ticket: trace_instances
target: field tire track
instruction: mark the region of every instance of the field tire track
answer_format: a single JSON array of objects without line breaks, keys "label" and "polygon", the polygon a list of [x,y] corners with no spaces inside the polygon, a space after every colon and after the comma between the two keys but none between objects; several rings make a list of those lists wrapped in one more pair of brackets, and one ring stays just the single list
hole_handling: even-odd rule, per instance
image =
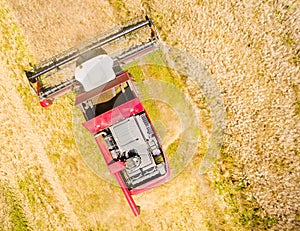
[{"label": "field tire track", "polygon": [[[1,140],[1,159],[5,161],[0,163],[2,175],[11,182],[14,188],[19,188],[18,184],[16,180],[25,171],[33,167],[40,167],[43,173],[40,177],[50,184],[51,192],[54,196],[68,221],[68,227],[80,231],[81,227],[59,179],[52,164],[49,159],[45,150],[42,140],[34,130],[35,127],[29,113],[23,104],[23,100],[19,94],[15,84],[11,79],[20,74],[19,79],[22,75],[19,67],[19,63],[16,59],[20,56],[17,52],[24,47],[20,47],[15,38],[22,37],[17,30],[10,30],[6,28],[17,27],[5,4],[1,4],[0,6],[5,13],[1,18],[1,30],[0,42],[3,48],[0,55],[2,67],[0,75],[0,99],[2,99],[0,105],[1,114],[0,119],[3,128],[0,134]],[[61,228],[67,224],[59,224],[59,221],[55,221],[57,225]],[[28,210],[25,214],[30,217],[30,213]],[[9,132],[6,131],[9,127]],[[50,207],[52,206],[50,202]],[[45,207],[49,210],[47,206]]]},{"label": "field tire track", "polygon": [[[26,160],[28,166],[34,166],[38,165],[33,161],[36,159],[39,165],[42,167],[44,174],[43,176],[49,184],[50,184],[54,194],[65,214],[69,219],[69,224],[73,224],[70,226],[77,230],[81,230],[80,225],[64,191],[62,186],[47,155],[40,137],[33,131],[34,126],[31,120],[30,116],[22,104],[22,100],[9,78],[5,78],[5,97],[10,98],[10,102],[13,102],[17,112],[13,118],[11,118],[14,123],[19,123],[17,122],[22,121],[22,131],[19,132],[19,136],[23,137],[23,140],[18,140],[21,142],[26,142],[26,147],[33,147],[35,148],[34,152],[20,152],[20,158],[11,157],[12,165],[15,166],[22,166],[22,160]],[[4,169],[8,176],[14,176],[16,169]],[[10,108],[6,107],[6,111],[10,111]],[[3,88],[2,81],[1,79],[1,88]],[[1,166],[2,172],[3,170],[3,166]],[[6,76],[5,74],[0,76]]]}]

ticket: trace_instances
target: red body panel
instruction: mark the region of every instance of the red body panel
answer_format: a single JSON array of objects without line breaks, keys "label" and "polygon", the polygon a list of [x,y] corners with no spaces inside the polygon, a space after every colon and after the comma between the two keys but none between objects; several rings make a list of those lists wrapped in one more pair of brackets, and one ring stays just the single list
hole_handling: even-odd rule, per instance
[{"label": "red body panel", "polygon": [[104,129],[118,122],[130,117],[131,116],[140,112],[144,111],[144,108],[142,104],[138,98],[136,98],[119,106],[96,117],[84,123],[83,124],[83,125],[90,133],[95,134]]},{"label": "red body panel", "polygon": [[50,99],[42,99],[44,100],[40,100],[40,105],[45,108],[50,106],[51,104],[52,106],[52,103]]}]

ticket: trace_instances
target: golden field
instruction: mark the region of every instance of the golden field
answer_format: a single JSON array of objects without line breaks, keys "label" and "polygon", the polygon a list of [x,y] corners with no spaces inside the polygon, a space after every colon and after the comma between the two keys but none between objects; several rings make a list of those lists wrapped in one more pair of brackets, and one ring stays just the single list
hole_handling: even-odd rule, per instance
[{"label": "golden field", "polygon": [[[17,0],[13,1],[1,1],[0,6],[0,74],[0,119],[2,126],[0,134],[0,230],[300,230],[300,176],[299,131],[300,103],[299,99],[300,77],[300,1],[207,1],[187,0],[167,1],[157,0],[149,1],[93,0],[64,1]],[[158,188],[134,197],[142,209],[140,217],[133,217],[120,189],[96,176],[85,164],[74,141],[72,122],[72,97],[62,97],[49,109],[42,109],[30,89],[22,71],[30,63],[36,63],[145,12],[149,14],[156,24],[164,43],[192,54],[206,69],[220,90],[226,112],[223,145],[214,167],[204,174],[199,175],[199,164],[205,152],[208,138],[211,132],[209,114],[204,102],[193,102],[199,106],[202,142],[193,160],[180,175]]]}]

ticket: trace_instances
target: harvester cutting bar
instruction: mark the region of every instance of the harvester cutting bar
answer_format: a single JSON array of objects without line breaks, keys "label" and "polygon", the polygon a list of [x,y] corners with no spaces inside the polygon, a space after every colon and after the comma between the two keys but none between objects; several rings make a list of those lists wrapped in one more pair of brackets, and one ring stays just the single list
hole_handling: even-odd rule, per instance
[{"label": "harvester cutting bar", "polygon": [[90,51],[103,46],[104,45],[111,42],[124,36],[148,25],[151,26],[152,24],[151,20],[146,16],[146,19],[135,24],[127,26],[122,28],[117,32],[107,36],[107,37],[103,38],[102,36],[99,36],[99,38],[96,38],[92,41],[96,40],[96,41],[80,49],[75,48],[70,50],[65,53],[67,55],[61,55],[61,57],[52,59],[44,65],[43,64],[36,69],[32,71],[26,71],[26,75],[29,80],[34,83],[38,77],[60,66],[69,62]]},{"label": "harvester cutting bar", "polygon": [[141,44],[126,51],[120,55],[115,58],[114,59],[114,60],[119,62],[120,65],[129,63],[131,61],[135,59],[135,57],[139,57],[144,55],[158,48],[158,47],[155,46],[156,42],[157,41],[149,41],[149,42],[142,44]]},{"label": "harvester cutting bar", "polygon": [[53,98],[55,98],[62,94],[66,91],[75,87],[78,83],[75,78],[68,80],[54,87],[48,89],[42,92],[40,92],[42,98],[47,98],[51,96]]}]

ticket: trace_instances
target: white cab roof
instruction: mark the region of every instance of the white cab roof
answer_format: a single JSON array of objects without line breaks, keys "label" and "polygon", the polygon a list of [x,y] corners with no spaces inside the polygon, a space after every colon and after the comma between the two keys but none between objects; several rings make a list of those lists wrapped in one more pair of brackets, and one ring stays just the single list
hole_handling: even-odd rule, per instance
[{"label": "white cab roof", "polygon": [[107,55],[99,55],[83,63],[77,67],[76,66],[75,73],[75,79],[81,83],[83,87],[86,92],[90,91],[116,78],[115,72],[114,72],[113,68],[113,64],[114,62],[112,58]]}]

